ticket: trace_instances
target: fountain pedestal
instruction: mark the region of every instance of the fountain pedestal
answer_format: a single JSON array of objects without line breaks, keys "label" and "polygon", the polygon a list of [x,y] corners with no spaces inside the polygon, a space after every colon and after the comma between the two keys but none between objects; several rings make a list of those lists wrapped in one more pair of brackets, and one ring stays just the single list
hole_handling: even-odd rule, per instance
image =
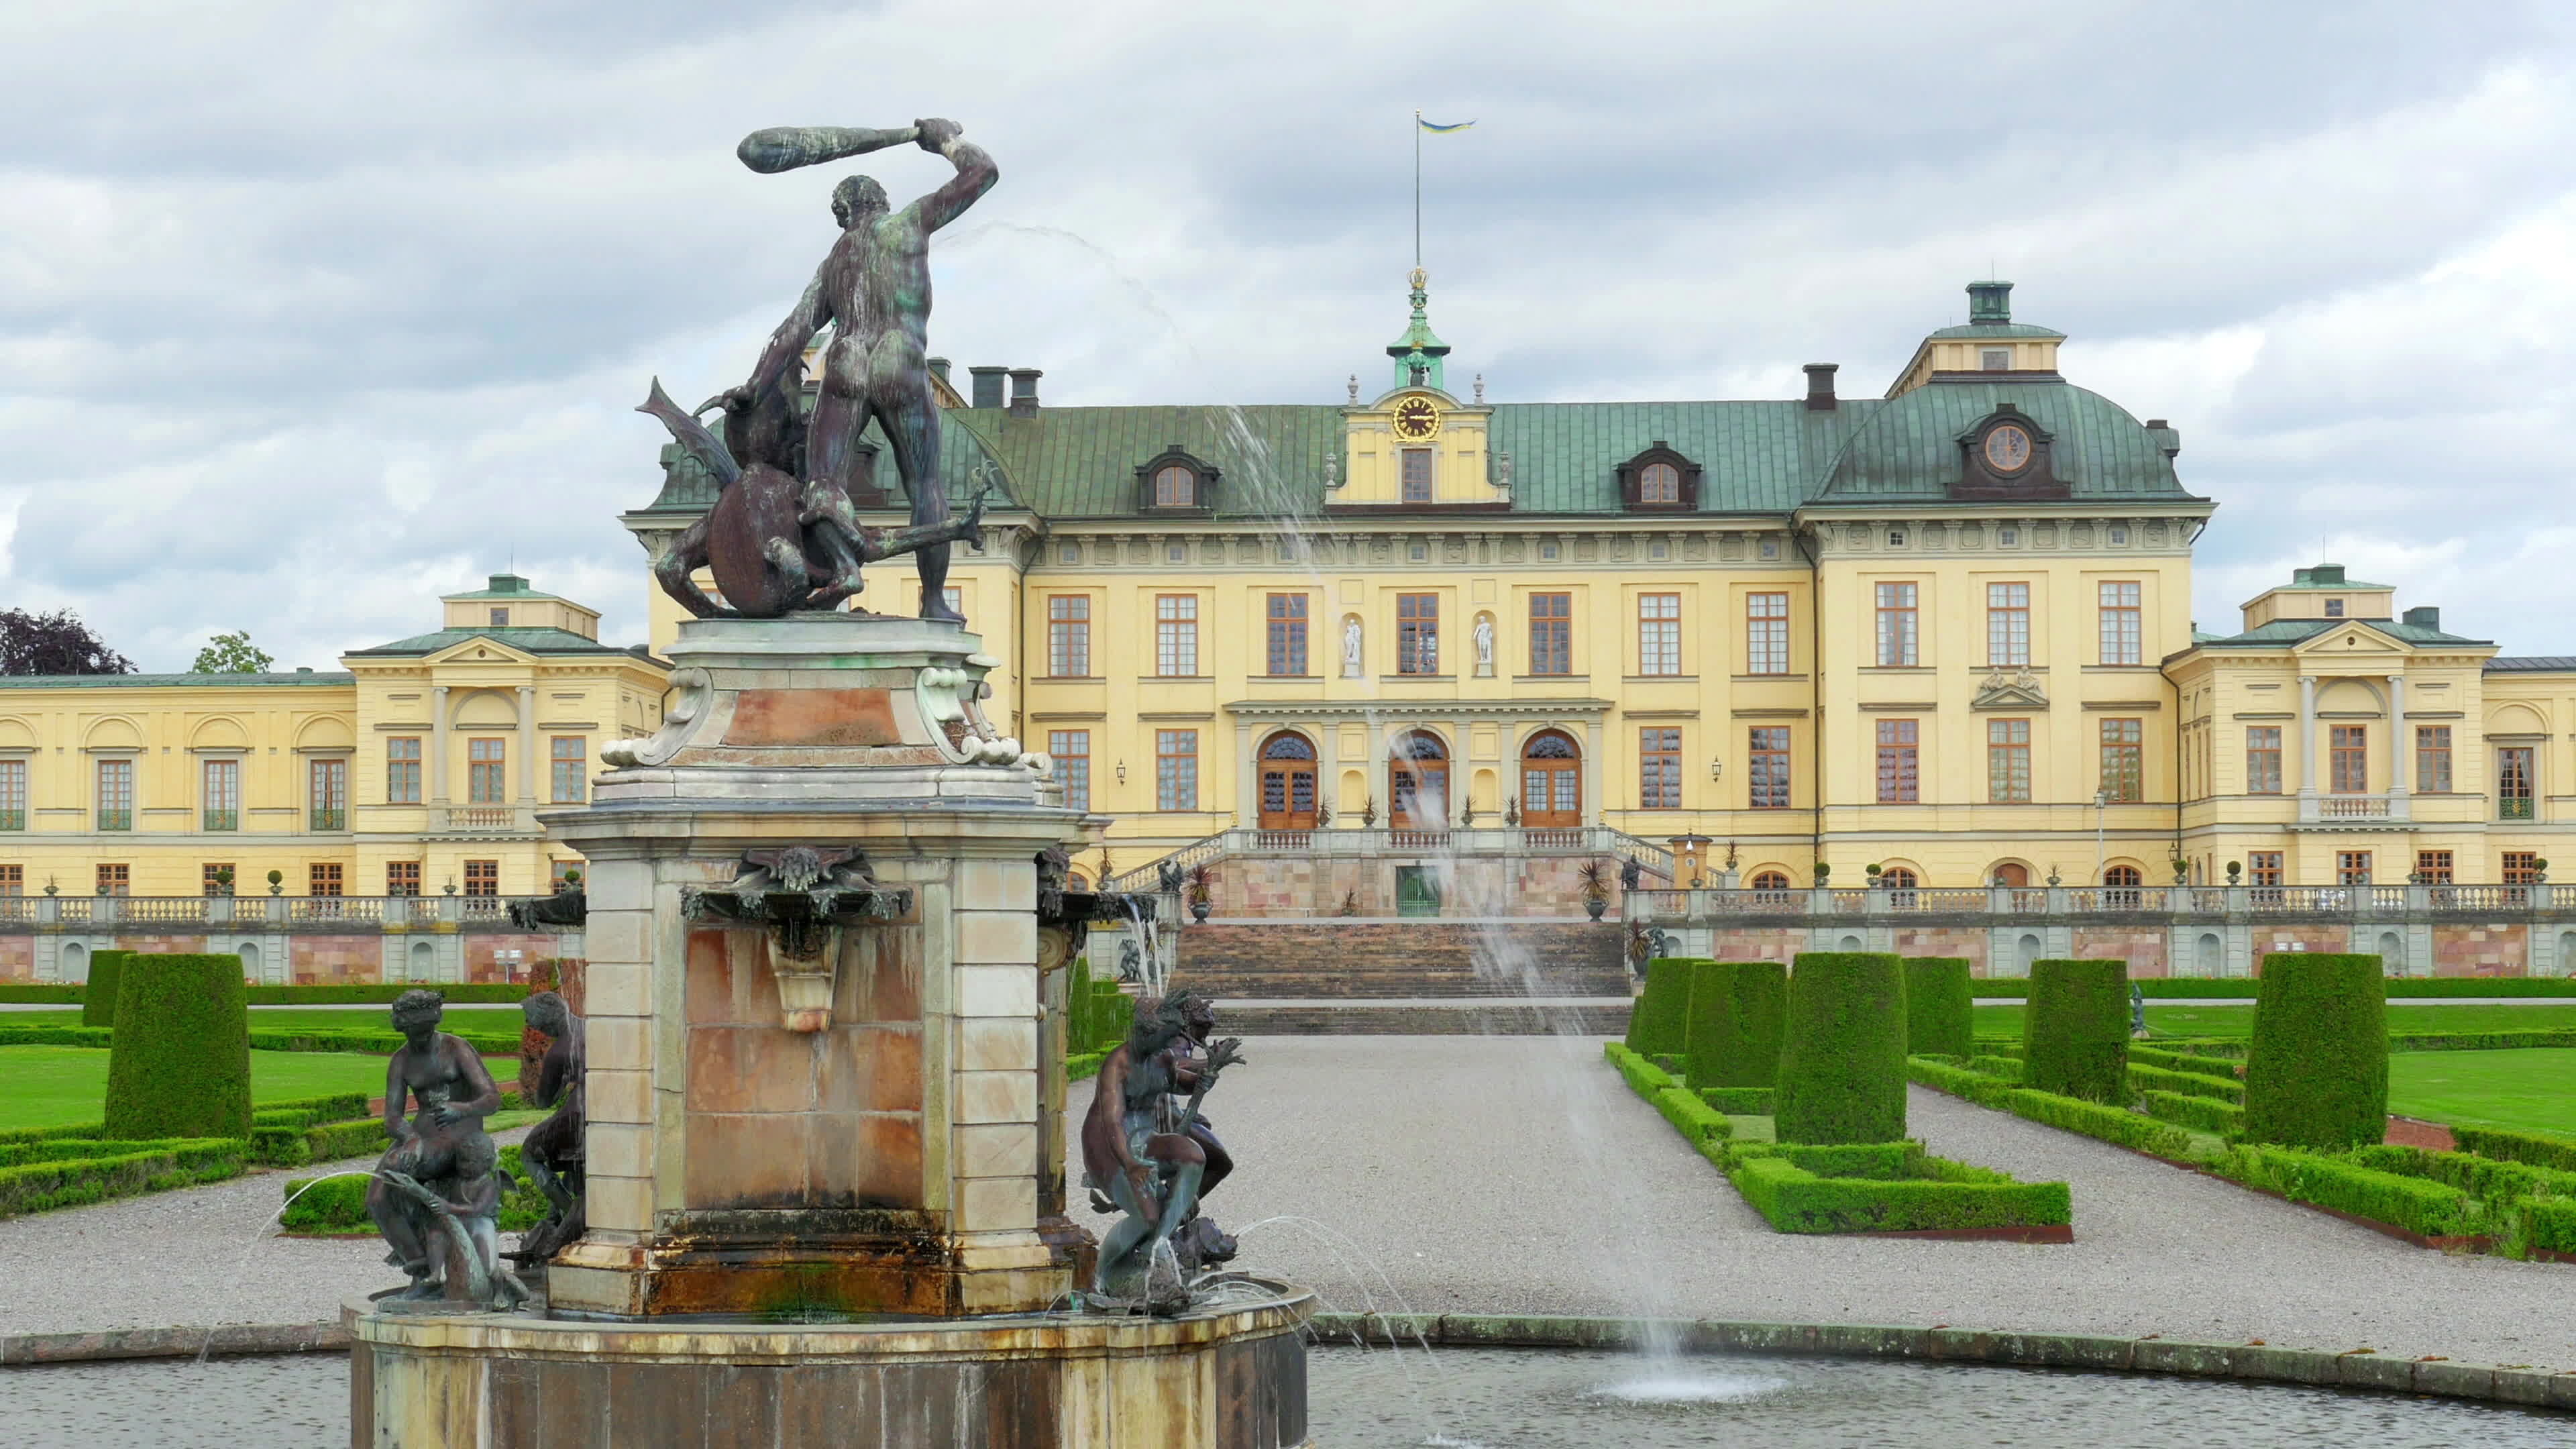
[{"label": "fountain pedestal", "polygon": [[[1085,1319],[1056,1313],[1087,1268],[1089,1236],[1064,1216],[1060,978],[1040,968],[1038,857],[1081,838],[1081,818],[1015,742],[998,737],[975,704],[989,660],[958,624],[844,614],[684,623],[664,728],[611,748],[591,806],[544,817],[587,860],[586,1234],[545,1268],[545,1315],[370,1312],[354,1317],[358,1444],[553,1443],[500,1431],[512,1395],[533,1393],[569,1426],[603,1421],[637,1394],[669,1412],[623,1412],[625,1444],[943,1442],[818,1428],[746,1441],[713,1424],[717,1393],[758,1400],[773,1423],[817,1382],[867,1415],[910,1412],[919,1395],[1014,1428],[954,1442],[1267,1446],[1302,1441],[1303,1373],[1288,1299],[1157,1322]],[[1176,1392],[1189,1393],[1127,1402],[1150,1381]]]}]

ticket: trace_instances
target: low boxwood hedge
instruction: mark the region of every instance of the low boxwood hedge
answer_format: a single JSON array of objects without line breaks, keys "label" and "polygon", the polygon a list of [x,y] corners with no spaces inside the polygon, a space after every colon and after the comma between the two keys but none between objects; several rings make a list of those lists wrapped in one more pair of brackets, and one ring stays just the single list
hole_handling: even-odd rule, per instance
[{"label": "low boxwood hedge", "polygon": [[1699,961],[1693,965],[1688,1022],[1682,1050],[1687,1059],[1686,1083],[1695,1088],[1774,1088],[1782,1046],[1787,991],[1786,968],[1777,961]]},{"label": "low boxwood hedge", "polygon": [[2535,1029],[2521,1031],[2397,1034],[2387,1038],[2388,1050],[2393,1051],[2502,1050],[2536,1048],[2576,1048],[2576,1029]]},{"label": "low boxwood hedge", "polygon": [[[2535,997],[2576,997],[2576,977],[2493,977],[2461,978],[2383,977],[2381,985],[2385,1000],[2427,1000]],[[2145,999],[2256,999],[2259,994],[2259,977],[2145,977],[2134,982]],[[1974,981],[1975,995],[1987,999],[2010,999],[2029,995],[2028,979],[1986,977]]]},{"label": "low boxwood hedge", "polygon": [[0,1021],[0,1045],[25,1045],[70,1047],[107,1048],[113,1044],[112,1029],[77,1026],[12,1026]]},{"label": "low boxwood hedge", "polygon": [[2351,1159],[2282,1147],[2249,1143],[2236,1145],[2214,1169],[2230,1179],[2295,1201],[2344,1212],[2426,1237],[2472,1236],[2487,1230],[2489,1223],[2469,1194],[2443,1182],[2369,1167]]},{"label": "low boxwood hedge", "polygon": [[2014,1083],[1972,1069],[1955,1061],[1922,1056],[1908,1058],[1909,1079],[1919,1084],[1989,1107],[2001,1108],[2003,1096],[2015,1089]]},{"label": "low boxwood hedge", "polygon": [[2241,1105],[2244,1095],[2243,1084],[2231,1077],[2224,1078],[2196,1072],[2166,1070],[2133,1062],[2128,1069],[2127,1080],[2132,1095],[2150,1090],[2205,1097]]},{"label": "low boxwood hedge", "polygon": [[55,1159],[0,1168],[0,1217],[83,1204],[228,1178],[242,1173],[248,1162],[248,1143],[237,1139],[187,1140],[115,1155]]},{"label": "low boxwood hedge", "polygon": [[1714,1110],[1730,1116],[1757,1116],[1766,1117],[1774,1115],[1776,1094],[1772,1088],[1731,1088],[1710,1087],[1696,1089],[1698,1097]]},{"label": "low boxwood hedge", "polygon": [[1972,1051],[1974,996],[1970,961],[1964,958],[1904,958],[1908,1054],[1971,1055]]},{"label": "low boxwood hedge", "polygon": [[2142,1097],[2148,1115],[2196,1131],[2205,1132],[2227,1140],[2241,1133],[2242,1108],[2230,1102],[2205,1096],[2187,1095],[2162,1090],[2145,1090]]},{"label": "low boxwood hedge", "polygon": [[1966,1065],[1972,1070],[2015,1084],[2022,1084],[2026,1077],[2026,1064],[2022,1058],[1987,1055],[1977,1055],[1968,1059]]},{"label": "low boxwood hedge", "polygon": [[[246,998],[248,1005],[285,1006],[355,1004],[392,1004],[402,993],[421,984],[413,982],[316,985],[260,985],[247,987]],[[532,993],[527,983],[440,983],[435,986],[447,1005],[494,1004],[516,1004]]]},{"label": "low boxwood hedge", "polygon": [[1646,1055],[1686,1052],[1693,968],[1698,964],[1696,958],[1657,958],[1647,963],[1644,989],[1634,1004],[1624,1042],[1630,1050]]},{"label": "low boxwood hedge", "polygon": [[42,983],[13,982],[0,984],[0,1004],[48,1004],[71,1005],[81,1004],[84,995],[82,987],[76,983]]},{"label": "low boxwood hedge", "polygon": [[2001,1102],[2005,1109],[2032,1121],[2078,1133],[2167,1160],[2189,1162],[2198,1155],[2192,1134],[2184,1128],[2118,1106],[2027,1089],[2019,1089],[2006,1093]]},{"label": "low boxwood hedge", "polygon": [[2124,1073],[2129,1027],[2126,962],[2114,959],[2048,959],[2032,963],[2030,1000],[2025,1015],[2025,1080],[2036,1090],[2101,1102],[2126,1101]]},{"label": "low boxwood hedge", "polygon": [[2189,1072],[2235,1079],[2240,1062],[2204,1050],[2195,1045],[2181,1046],[2162,1044],[2151,1046],[2132,1041],[2127,1052],[2131,1066],[2143,1065],[2171,1071]]},{"label": "low boxwood hedge", "polygon": [[2452,1130],[2459,1149],[2493,1159],[2518,1162],[2568,1172],[2576,1172],[2576,1139],[2486,1127],[2455,1126]]},{"label": "low boxwood hedge", "polygon": [[2363,954],[2273,953],[2265,957],[2245,1079],[2245,1133],[2250,1140],[2298,1147],[2335,1148],[2378,1142],[2385,1136],[2389,1046],[2384,999],[2372,988],[2380,978],[2381,957]]},{"label": "low boxwood hedge", "polygon": [[1902,1140],[1905,1130],[1906,1011],[1902,965],[1892,953],[1799,953],[1789,980],[1787,1023],[1776,1094],[1775,1129],[1779,1141],[1793,1143],[1870,1143]]},{"label": "low boxwood hedge", "polygon": [[1656,1092],[1680,1085],[1671,1074],[1642,1055],[1620,1043],[1605,1043],[1605,1056],[1619,1072],[1631,1090],[1651,1100]]},{"label": "low boxwood hedge", "polygon": [[2576,1255],[2576,1200],[2565,1199],[2527,1200],[2523,1205],[2520,1225],[2522,1244],[2527,1252],[2546,1252],[2564,1257]]},{"label": "low boxwood hedge", "polygon": [[[1732,1153],[1727,1174],[1744,1198],[1777,1231],[1806,1234],[1967,1230],[2071,1224],[2071,1195],[2065,1182],[2019,1183],[2000,1173],[1926,1156],[1918,1143],[1877,1144],[1878,1157],[1855,1165],[1869,1169],[1869,1175],[1828,1175],[1820,1170],[1842,1164],[1803,1164],[1781,1149],[1751,1144]],[[1896,1157],[1895,1171],[1887,1171],[1886,1154]]]},{"label": "low boxwood hedge", "polygon": [[[365,1210],[365,1196],[372,1177],[364,1173],[346,1173],[323,1178],[290,1179],[284,1184],[282,1208],[276,1220],[282,1231],[301,1234],[371,1236],[379,1231]],[[535,1226],[546,1214],[544,1199],[534,1189],[524,1169],[520,1146],[513,1144],[500,1148],[499,1170],[509,1175],[518,1186],[504,1194],[496,1225],[503,1231],[523,1232]]]},{"label": "low boxwood hedge", "polygon": [[28,1164],[58,1161],[67,1162],[124,1155],[172,1148],[189,1139],[127,1141],[77,1137],[73,1138],[48,1138],[0,1144],[0,1167],[14,1167]]}]

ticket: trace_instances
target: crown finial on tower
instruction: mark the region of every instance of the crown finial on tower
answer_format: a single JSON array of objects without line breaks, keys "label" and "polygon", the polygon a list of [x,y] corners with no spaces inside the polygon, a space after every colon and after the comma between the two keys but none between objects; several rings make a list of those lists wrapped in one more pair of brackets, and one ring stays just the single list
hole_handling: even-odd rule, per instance
[{"label": "crown finial on tower", "polygon": [[1432,332],[1427,319],[1427,270],[1417,265],[1408,275],[1411,315],[1407,333],[1385,349],[1394,361],[1394,386],[1423,386],[1445,390],[1443,359],[1451,349]]}]

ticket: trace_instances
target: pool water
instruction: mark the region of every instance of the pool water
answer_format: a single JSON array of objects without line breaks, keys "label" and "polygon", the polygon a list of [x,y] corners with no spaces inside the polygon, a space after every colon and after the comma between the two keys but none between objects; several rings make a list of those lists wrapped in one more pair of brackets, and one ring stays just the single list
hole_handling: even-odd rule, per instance
[{"label": "pool water", "polygon": [[[1658,1362],[1636,1356],[1551,1350],[1368,1350],[1319,1347],[1310,1354],[1310,1431],[1317,1445],[1338,1449],[1656,1449],[1705,1445],[2021,1449],[2209,1449],[2223,1445],[2327,1445],[2398,1449],[2505,1449],[2576,1444],[2576,1417],[2444,1400],[2243,1383],[1942,1364],[1802,1358],[1688,1358]],[[337,1449],[347,1443],[347,1359],[318,1354],[191,1361],[139,1361],[0,1369],[0,1415],[11,1449],[240,1449]]]}]

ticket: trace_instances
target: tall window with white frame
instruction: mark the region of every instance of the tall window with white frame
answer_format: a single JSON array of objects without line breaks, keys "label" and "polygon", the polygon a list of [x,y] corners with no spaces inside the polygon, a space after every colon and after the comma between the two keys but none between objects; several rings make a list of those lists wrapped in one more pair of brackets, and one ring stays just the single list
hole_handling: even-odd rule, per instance
[{"label": "tall window with white frame", "polygon": [[2529,746],[2502,746],[2495,751],[2497,766],[2497,819],[2510,821],[2526,821],[2535,819],[2535,750]]},{"label": "tall window with white frame", "polygon": [[2283,794],[2282,729],[2277,726],[2248,726],[2246,730],[2246,794]]},{"label": "tall window with white frame", "polygon": [[210,832],[231,832],[240,829],[240,760],[228,758],[206,759],[202,765],[201,829]]},{"label": "tall window with white frame", "polygon": [[1676,810],[1682,808],[1681,763],[1681,730],[1677,727],[1647,727],[1640,730],[1640,810]]},{"label": "tall window with white frame", "polygon": [[1571,674],[1571,594],[1564,592],[1543,592],[1529,594],[1529,626],[1530,674],[1534,676],[1562,676]]},{"label": "tall window with white frame", "polygon": [[506,742],[502,737],[470,738],[468,744],[468,803],[474,805],[498,805],[507,803],[506,758]]},{"label": "tall window with white frame", "polygon": [[1304,593],[1272,593],[1267,596],[1267,624],[1266,655],[1267,673],[1273,677],[1304,677],[1308,675],[1308,622],[1309,596]]},{"label": "tall window with white frame", "polygon": [[2105,718],[2099,725],[2101,791],[2107,803],[2134,803],[2143,800],[2143,740],[2142,721],[2134,718]]},{"label": "tall window with white frame", "polygon": [[2099,584],[2099,663],[2106,665],[2139,665],[2142,661],[2142,585],[2137,582],[2106,581]]},{"label": "tall window with white frame", "polygon": [[1437,675],[1440,671],[1439,596],[1433,593],[1397,594],[1398,634],[1398,674]]},{"label": "tall window with white frame", "polygon": [[0,831],[22,831],[26,829],[28,816],[27,763],[24,759],[0,760]]},{"label": "tall window with white frame", "polygon": [[422,799],[422,741],[417,737],[391,737],[386,740],[386,799],[389,804],[419,804]]},{"label": "tall window with white frame", "polygon": [[1433,451],[1427,448],[1408,448],[1401,450],[1400,501],[1406,503],[1429,503],[1433,501]]},{"label": "tall window with white frame", "polygon": [[1877,803],[1917,803],[1919,799],[1919,722],[1912,719],[1882,719],[1876,723],[1877,755]]},{"label": "tall window with white frame", "polygon": [[1090,676],[1090,634],[1091,600],[1088,595],[1049,595],[1048,602],[1048,672],[1052,678],[1084,678]]},{"label": "tall window with white frame", "polygon": [[2338,724],[2330,726],[2329,763],[2330,767],[2329,790],[2337,794],[2365,794],[2369,791],[2367,726]]},{"label": "tall window with white frame", "polygon": [[1990,719],[1987,726],[1988,748],[1989,800],[1996,803],[2027,803],[2032,799],[2031,722],[2025,718]]},{"label": "tall window with white frame", "polygon": [[1647,593],[1638,596],[1639,672],[1640,676],[1677,676],[1681,674],[1681,596],[1677,593]]},{"label": "tall window with white frame", "polygon": [[1194,811],[1198,809],[1198,732],[1194,730],[1156,730],[1156,749],[1157,810],[1165,811]]},{"label": "tall window with white frame", "polygon": [[1784,592],[1756,592],[1746,595],[1746,673],[1753,675],[1785,675],[1790,671],[1789,626],[1789,595]]},{"label": "tall window with white frame", "polygon": [[550,737],[550,801],[554,803],[582,803],[586,798],[588,752],[585,737]]},{"label": "tall window with white frame", "polygon": [[1882,667],[1913,667],[1919,663],[1918,586],[1911,582],[1881,582],[1876,585],[1876,663]]},{"label": "tall window with white frame", "polygon": [[2453,763],[2450,726],[2418,726],[2416,732],[2415,767],[2413,789],[2422,793],[2448,794],[2453,790]]},{"label": "tall window with white frame", "polygon": [[1988,664],[1992,667],[2022,667],[2031,663],[2030,586],[2025,582],[2003,582],[1988,584]]},{"label": "tall window with white frame", "polygon": [[1064,790],[1066,808],[1087,813],[1091,808],[1090,769],[1091,744],[1089,730],[1050,730],[1048,737],[1048,751],[1054,762],[1056,778]]},{"label": "tall window with white frame", "polygon": [[1791,809],[1790,760],[1790,729],[1785,726],[1755,726],[1748,729],[1748,807],[1754,809]]},{"label": "tall window with white frame", "polygon": [[130,831],[133,827],[135,761],[128,759],[104,759],[97,762],[96,779],[97,793],[95,817],[97,831]]},{"label": "tall window with white frame", "polygon": [[1196,677],[1199,673],[1198,627],[1199,600],[1196,595],[1158,595],[1156,599],[1156,674],[1162,677]]},{"label": "tall window with white frame", "polygon": [[321,758],[310,761],[309,786],[309,826],[315,832],[335,832],[347,829],[347,775],[348,761],[344,758]]}]

